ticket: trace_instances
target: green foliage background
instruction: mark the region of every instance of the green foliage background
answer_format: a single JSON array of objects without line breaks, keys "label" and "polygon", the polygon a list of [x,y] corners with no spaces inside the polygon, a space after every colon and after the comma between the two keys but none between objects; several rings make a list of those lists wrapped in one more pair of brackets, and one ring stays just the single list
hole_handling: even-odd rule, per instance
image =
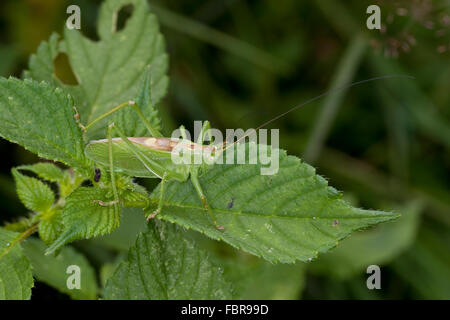
[{"label": "green foliage background", "polygon": [[[225,272],[243,297],[253,298],[358,299],[407,299],[411,298],[450,299],[450,198],[449,194],[450,100],[450,67],[449,28],[441,25],[442,17],[449,14],[450,0],[432,1],[432,9],[411,6],[410,1],[399,1],[400,7],[418,11],[424,19],[409,15],[402,17],[397,14],[398,7],[379,1],[387,28],[385,34],[365,29],[366,7],[374,1],[236,1],[150,1],[159,20],[170,58],[169,92],[159,106],[164,131],[169,132],[181,123],[192,129],[193,120],[208,120],[218,129],[255,127],[285,110],[326,90],[349,82],[386,74],[410,74],[415,80],[393,79],[362,85],[311,104],[268,126],[280,129],[280,146],[316,167],[318,173],[328,178],[331,185],[343,191],[347,201],[356,206],[403,213],[397,222],[353,235],[333,251],[308,264],[272,265],[221,243],[214,242],[196,233],[187,233],[197,245],[215,254],[212,258],[226,265]],[[54,30],[62,35],[69,1],[6,0],[0,3],[0,75],[20,77],[27,64],[29,55],[35,52],[40,42],[48,39]],[[118,231],[102,238],[75,242],[76,249],[85,254],[92,266],[92,279],[106,280],[142,229],[143,220],[129,214]],[[2,139],[0,145],[3,163],[0,169],[0,222],[15,220],[27,211],[19,201],[10,171],[11,167],[37,162],[36,156]],[[99,1],[77,1],[82,11],[82,32],[93,39],[97,38],[95,30]],[[46,280],[45,272],[40,271],[32,299],[68,298],[52,288],[59,286]],[[379,263],[382,267],[382,290],[370,291],[365,288],[365,267]],[[65,59],[56,59],[55,66],[59,78],[70,85],[75,81]],[[410,44],[393,57],[392,43]],[[80,298],[96,296],[90,287]],[[405,41],[405,34],[414,37],[415,44]],[[43,245],[31,242],[23,250]],[[434,21],[432,30],[425,26],[427,21]],[[148,189],[153,188],[152,181],[146,181]],[[443,44],[447,46],[447,51],[440,53]],[[67,249],[66,255],[78,254]],[[389,24],[390,14],[396,18]]]}]

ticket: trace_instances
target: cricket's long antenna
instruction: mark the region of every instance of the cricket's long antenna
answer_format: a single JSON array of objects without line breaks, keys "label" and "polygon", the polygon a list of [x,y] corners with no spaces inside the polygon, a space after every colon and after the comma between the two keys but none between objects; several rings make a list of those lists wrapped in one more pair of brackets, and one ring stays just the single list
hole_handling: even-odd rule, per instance
[{"label": "cricket's long antenna", "polygon": [[[402,78],[415,79],[415,77],[408,75],[385,75],[354,82],[343,86],[326,91],[325,92],[302,103],[297,105],[277,116],[257,127],[254,131],[256,131],[281,118],[290,113],[310,103],[320,99],[335,92],[343,91],[354,86],[370,82],[384,79],[395,78]],[[234,145],[251,134],[251,132],[241,137],[236,141],[227,147],[222,149],[222,152],[226,150]]]}]

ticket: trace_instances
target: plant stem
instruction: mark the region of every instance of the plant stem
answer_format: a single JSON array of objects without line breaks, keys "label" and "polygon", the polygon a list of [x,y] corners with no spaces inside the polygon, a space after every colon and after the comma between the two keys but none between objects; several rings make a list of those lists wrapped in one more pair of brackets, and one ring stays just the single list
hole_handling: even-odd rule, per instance
[{"label": "plant stem", "polygon": [[8,254],[11,249],[17,244],[21,242],[33,234],[37,229],[38,223],[35,223],[23,232],[15,239],[1,252],[0,253],[0,258],[1,258],[7,254]]}]

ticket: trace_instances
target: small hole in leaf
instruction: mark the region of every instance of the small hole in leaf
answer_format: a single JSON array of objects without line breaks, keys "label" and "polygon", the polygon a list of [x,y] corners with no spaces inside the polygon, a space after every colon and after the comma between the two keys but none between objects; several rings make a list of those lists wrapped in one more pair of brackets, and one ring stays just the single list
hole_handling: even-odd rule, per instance
[{"label": "small hole in leaf", "polygon": [[129,4],[122,7],[117,14],[116,28],[116,32],[118,32],[124,29],[126,25],[128,19],[132,16],[134,8],[134,5],[130,4]]},{"label": "small hole in leaf", "polygon": [[79,84],[73,71],[69,61],[67,54],[63,53],[59,53],[57,57],[53,61],[55,73],[56,77],[63,83],[67,85],[77,85]]}]

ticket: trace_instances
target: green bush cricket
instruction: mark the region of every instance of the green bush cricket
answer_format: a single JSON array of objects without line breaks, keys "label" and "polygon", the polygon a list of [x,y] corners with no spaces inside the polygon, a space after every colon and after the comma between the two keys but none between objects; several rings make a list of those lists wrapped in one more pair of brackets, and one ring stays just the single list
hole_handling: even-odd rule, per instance
[{"label": "green bush cricket", "polygon": [[[107,139],[96,140],[89,142],[85,149],[86,156],[97,164],[105,166],[109,168],[114,200],[107,203],[100,201],[95,202],[104,206],[112,205],[116,206],[121,205],[116,184],[115,172],[120,172],[134,177],[151,178],[161,178],[160,198],[157,209],[147,217],[147,220],[156,216],[163,208],[164,190],[165,182],[175,180],[183,182],[190,178],[205,208],[208,212],[216,228],[223,230],[223,226],[218,225],[215,217],[208,203],[198,179],[201,165],[195,164],[177,164],[172,161],[171,154],[176,146],[180,152],[190,153],[203,152],[213,156],[217,147],[203,144],[205,135],[210,127],[209,121],[204,121],[197,142],[188,141],[183,125],[180,129],[183,139],[164,138],[143,115],[138,105],[133,101],[128,101],[115,107],[85,126],[79,122],[79,116],[75,107],[75,120],[86,133],[93,125],[123,108],[129,107],[134,110],[147,129],[151,137],[128,137],[113,123],[108,124]],[[118,134],[120,138],[113,138],[114,133]]]}]

